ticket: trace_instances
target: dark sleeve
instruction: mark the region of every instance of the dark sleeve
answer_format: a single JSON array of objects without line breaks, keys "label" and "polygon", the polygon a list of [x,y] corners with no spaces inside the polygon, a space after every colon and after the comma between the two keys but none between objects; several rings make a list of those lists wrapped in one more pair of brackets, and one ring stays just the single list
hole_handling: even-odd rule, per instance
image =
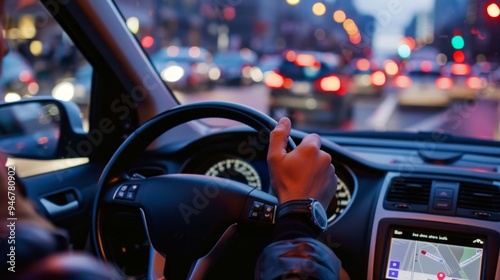
[{"label": "dark sleeve", "polygon": [[329,247],[316,239],[318,237],[316,232],[307,224],[299,220],[285,217],[277,222],[274,234],[274,241],[264,249],[257,262],[255,275],[255,279],[269,280],[280,279],[321,279],[336,280],[340,279],[341,262]]}]

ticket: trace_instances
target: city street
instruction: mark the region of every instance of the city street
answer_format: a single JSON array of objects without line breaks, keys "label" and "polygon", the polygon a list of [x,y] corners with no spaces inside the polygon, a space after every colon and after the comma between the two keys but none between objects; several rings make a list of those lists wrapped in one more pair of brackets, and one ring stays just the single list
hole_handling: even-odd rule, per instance
[{"label": "city street", "polygon": [[[414,132],[423,131],[440,131],[457,135],[477,138],[492,139],[500,139],[498,118],[491,116],[500,114],[499,100],[479,99],[475,101],[457,100],[446,108],[400,107],[397,103],[396,93],[392,90],[388,90],[380,96],[356,96],[353,114],[353,119],[344,123],[339,127],[321,127],[326,130],[333,129],[349,130],[404,131]],[[181,103],[208,100],[214,100],[235,101],[252,107],[265,113],[269,113],[268,102],[269,90],[263,85],[258,84],[250,86],[234,87],[219,86],[210,91],[187,93],[175,92]],[[232,121],[217,119],[206,121],[214,126],[227,125]]]}]

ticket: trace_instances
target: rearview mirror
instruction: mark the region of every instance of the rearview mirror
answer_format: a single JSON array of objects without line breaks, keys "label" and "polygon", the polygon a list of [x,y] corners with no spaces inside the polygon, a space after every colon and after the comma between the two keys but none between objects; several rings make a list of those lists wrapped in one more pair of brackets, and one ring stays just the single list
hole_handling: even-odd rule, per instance
[{"label": "rearview mirror", "polygon": [[16,102],[0,104],[0,151],[14,157],[20,158],[41,159],[55,159],[64,157],[67,153],[64,149],[73,142],[81,139],[85,134],[83,128],[79,110],[76,104],[62,101],[50,98],[32,98],[30,99],[24,99]]}]

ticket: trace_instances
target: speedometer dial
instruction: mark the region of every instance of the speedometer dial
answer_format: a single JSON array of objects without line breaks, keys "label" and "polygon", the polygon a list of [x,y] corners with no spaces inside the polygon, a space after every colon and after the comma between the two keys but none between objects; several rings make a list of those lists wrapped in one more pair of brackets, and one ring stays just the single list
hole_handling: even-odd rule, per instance
[{"label": "speedometer dial", "polygon": [[255,188],[261,189],[262,187],[260,178],[256,170],[248,163],[242,160],[238,159],[225,159],[216,163],[209,168],[205,175],[219,177],[234,180],[251,186]]},{"label": "speedometer dial", "polygon": [[328,222],[332,221],[342,213],[346,208],[350,202],[351,198],[351,193],[345,182],[340,178],[338,178],[337,185],[337,189],[335,195],[330,204],[327,210],[328,217]]}]

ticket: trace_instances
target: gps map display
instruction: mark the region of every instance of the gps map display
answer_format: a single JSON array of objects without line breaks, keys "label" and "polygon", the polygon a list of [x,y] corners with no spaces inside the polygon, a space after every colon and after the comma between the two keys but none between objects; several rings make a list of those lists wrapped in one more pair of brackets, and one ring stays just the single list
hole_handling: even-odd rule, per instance
[{"label": "gps map display", "polygon": [[474,237],[415,229],[391,228],[391,238],[389,242],[389,254],[386,265],[385,278],[390,279],[424,280],[431,279],[442,280],[449,279],[464,280],[481,279],[481,270],[486,239],[481,237]]}]

